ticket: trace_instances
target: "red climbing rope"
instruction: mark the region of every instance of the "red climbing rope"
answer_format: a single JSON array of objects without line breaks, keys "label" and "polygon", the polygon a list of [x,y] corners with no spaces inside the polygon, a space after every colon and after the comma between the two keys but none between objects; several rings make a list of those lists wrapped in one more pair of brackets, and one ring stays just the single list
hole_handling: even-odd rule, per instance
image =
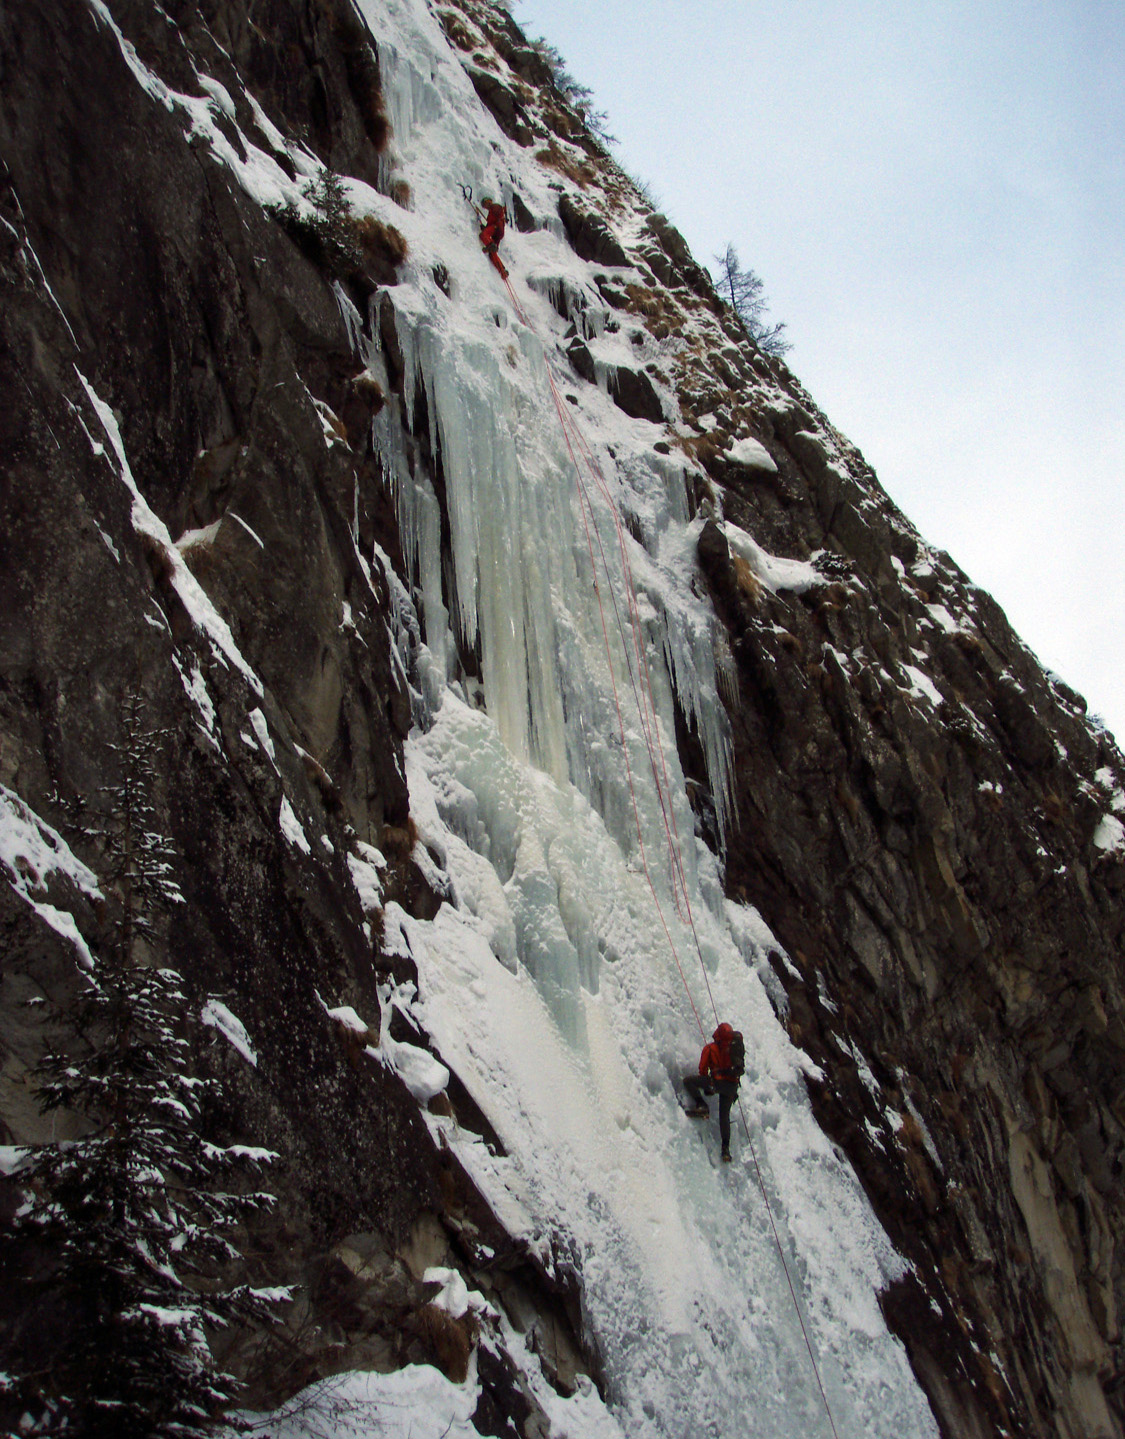
[{"label": "red climbing rope", "polygon": [[[678,912],[689,923],[717,1026],[718,1014],[690,901],[663,746],[659,741],[655,697],[642,633],[639,606],[621,518],[606,479],[574,416],[568,412],[549,358],[545,353],[547,377],[565,443],[574,471],[592,573],[642,864],[652,898],[702,1038],[707,1036],[659,899],[648,864],[613,659],[594,550],[595,536],[613,606],[668,840],[672,895]],[[634,678],[626,635],[586,481],[578,453],[613,519],[625,584],[629,622],[638,667]],[[774,1240],[832,1434],[839,1437],[779,1235],[742,1102],[738,1099],[739,1113]],[[506,274],[501,275],[518,317],[529,329],[533,328]],[[685,908],[680,907],[676,880]]]},{"label": "red climbing rope", "polygon": [[[670,886],[680,919],[687,920],[680,906],[676,886],[673,837],[674,815],[670,823],[669,812],[671,807],[670,786],[662,786],[656,765],[655,752],[657,745],[647,721],[646,706],[629,658],[628,646],[625,642],[625,627],[622,621],[608,561],[602,542],[601,535],[595,524],[594,530],[619,633],[622,639],[623,651],[641,722],[641,727],[661,809],[669,850]],[[560,397],[556,379],[548,362],[547,369],[548,379],[578,478],[580,490],[588,499],[573,445],[584,446],[584,440],[572,416],[568,415]],[[604,478],[599,486],[616,521],[616,512],[611,499],[604,487]],[[631,583],[626,552],[621,544],[623,560],[626,567],[627,583]],[[642,672],[638,662],[637,675]],[[619,544],[622,537],[619,529]]]},{"label": "red climbing rope", "polygon": [[597,568],[590,525],[593,511],[572,443],[562,400],[553,376],[548,368],[550,385],[569,455],[575,468],[580,504],[597,599],[607,661],[625,764],[627,778],[642,864],[654,903],[700,1032],[704,1035],[704,1028],[673,939],[661,906],[648,864],[631,764],[625,739],[624,719],[614,670],[607,622],[597,579]]},{"label": "red climbing rope", "polygon": [[[670,889],[680,918],[686,923],[688,918],[680,902],[680,891],[684,889],[682,863],[679,853],[679,839],[663,747],[657,738],[658,724],[650,671],[643,639],[638,601],[622,523],[601,467],[575,421],[575,433],[587,467],[592,474],[614,522],[625,585],[630,625],[636,654],[640,693],[635,679],[633,684],[639,717],[668,840]],[[618,626],[628,662],[628,648],[625,642],[625,630],[617,611]],[[616,596],[610,588],[616,612]]]}]

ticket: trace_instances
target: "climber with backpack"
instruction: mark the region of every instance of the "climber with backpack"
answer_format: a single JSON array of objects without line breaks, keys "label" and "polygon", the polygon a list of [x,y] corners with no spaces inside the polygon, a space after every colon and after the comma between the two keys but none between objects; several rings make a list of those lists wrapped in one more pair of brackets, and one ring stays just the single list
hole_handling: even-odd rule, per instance
[{"label": "climber with backpack", "polygon": [[482,224],[479,236],[481,246],[503,279],[508,279],[508,272],[498,255],[498,246],[505,233],[507,218],[507,213],[505,207],[488,196],[483,196],[479,206],[473,205]]},{"label": "climber with backpack", "polygon": [[712,1042],[706,1045],[702,1052],[697,1073],[684,1076],[684,1088],[696,1103],[685,1112],[691,1117],[708,1118],[711,1113],[704,1097],[715,1093],[719,1099],[720,1134],[723,1162],[730,1162],[730,1112],[745,1068],[745,1050],[743,1036],[728,1023],[722,1021],[714,1031]]}]

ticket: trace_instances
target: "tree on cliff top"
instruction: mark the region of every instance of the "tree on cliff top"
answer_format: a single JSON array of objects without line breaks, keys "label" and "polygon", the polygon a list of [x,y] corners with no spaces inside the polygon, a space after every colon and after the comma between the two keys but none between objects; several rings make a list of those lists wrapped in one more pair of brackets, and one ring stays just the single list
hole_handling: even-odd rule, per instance
[{"label": "tree on cliff top", "polygon": [[617,143],[617,137],[610,133],[608,113],[595,107],[593,90],[578,81],[568,68],[559,50],[543,38],[531,40],[532,47],[549,68],[556,88],[569,104],[580,116],[588,132],[606,149]]},{"label": "tree on cliff top", "polygon": [[725,253],[714,258],[718,268],[716,286],[723,299],[727,299],[749,336],[764,353],[782,357],[793,347],[785,337],[786,326],[784,322],[768,323],[765,317],[769,307],[764,295],[764,283],[752,269],[742,270],[734,245],[729,242]]}]

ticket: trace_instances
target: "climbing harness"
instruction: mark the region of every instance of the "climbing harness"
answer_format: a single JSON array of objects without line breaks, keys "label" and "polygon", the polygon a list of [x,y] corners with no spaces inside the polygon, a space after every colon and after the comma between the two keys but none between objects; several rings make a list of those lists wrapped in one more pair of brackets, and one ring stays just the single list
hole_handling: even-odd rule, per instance
[{"label": "climbing harness", "polygon": [[[564,400],[552,359],[544,348],[547,379],[565,443],[574,470],[598,608],[642,865],[657,913],[701,1036],[706,1040],[705,1030],[656,889],[645,848],[633,772],[625,739],[624,715],[613,663],[608,624],[599,583],[595,541],[611,601],[663,819],[668,847],[671,888],[678,915],[690,928],[699,959],[703,981],[718,1025],[718,1013],[691,905],[663,747],[658,737],[655,698],[642,632],[641,618],[623,524],[602,468]],[[787,1262],[740,1096],[739,1113],[772,1233],[833,1437],[839,1437]],[[586,476],[590,478],[612,517],[625,585],[627,624],[622,616],[600,532],[594,519],[594,507]],[[535,330],[517,296],[506,271],[500,272],[517,317],[530,330]],[[631,659],[627,633],[632,635],[636,668]],[[470,204],[472,187],[460,186]]]}]

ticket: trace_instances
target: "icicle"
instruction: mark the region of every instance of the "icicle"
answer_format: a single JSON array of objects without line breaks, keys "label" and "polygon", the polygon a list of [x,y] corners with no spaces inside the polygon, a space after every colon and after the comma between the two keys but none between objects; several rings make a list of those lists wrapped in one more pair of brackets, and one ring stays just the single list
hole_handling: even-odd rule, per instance
[{"label": "icicle", "polygon": [[365,356],[367,347],[362,316],[344,291],[339,281],[335,281],[332,288],[346,328],[353,351],[357,356]]}]

